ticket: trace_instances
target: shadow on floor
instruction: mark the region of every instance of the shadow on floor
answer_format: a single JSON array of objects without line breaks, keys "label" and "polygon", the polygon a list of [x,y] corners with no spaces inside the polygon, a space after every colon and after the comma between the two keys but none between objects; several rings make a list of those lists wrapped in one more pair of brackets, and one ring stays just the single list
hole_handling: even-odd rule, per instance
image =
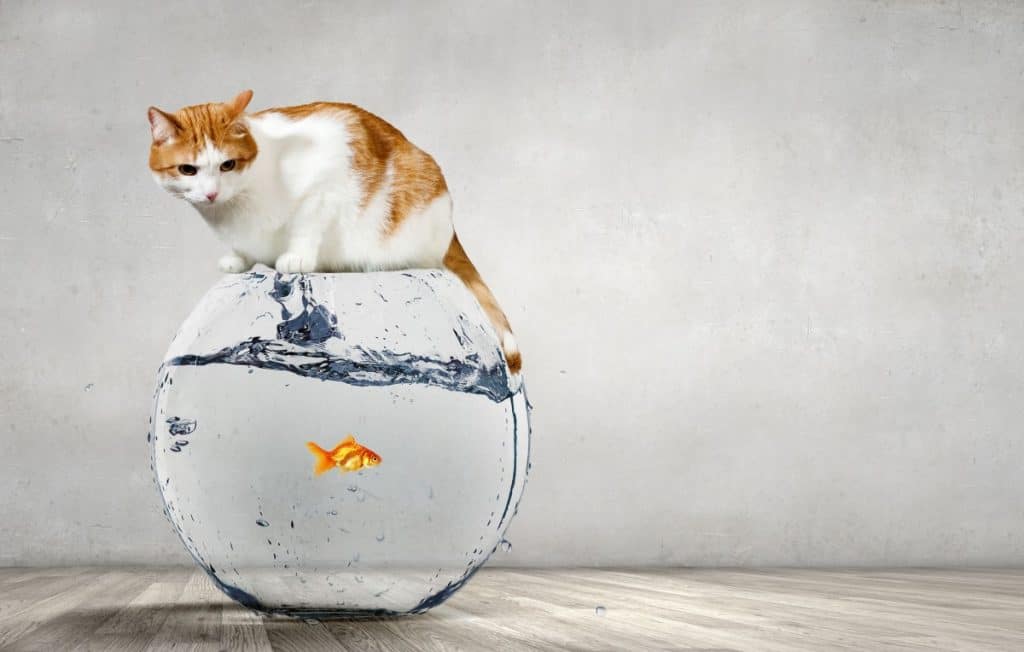
[{"label": "shadow on floor", "polygon": [[407,636],[421,629],[428,617],[418,616],[360,620],[306,621],[280,616],[262,616],[235,604],[186,603],[176,602],[164,604],[130,605],[120,608],[76,606],[36,625],[16,637],[17,649],[64,649],[85,643],[92,649],[141,650],[151,645],[161,647],[230,644],[232,649],[259,649],[268,643],[304,641],[318,649],[361,647],[361,643],[373,641],[401,643]]}]

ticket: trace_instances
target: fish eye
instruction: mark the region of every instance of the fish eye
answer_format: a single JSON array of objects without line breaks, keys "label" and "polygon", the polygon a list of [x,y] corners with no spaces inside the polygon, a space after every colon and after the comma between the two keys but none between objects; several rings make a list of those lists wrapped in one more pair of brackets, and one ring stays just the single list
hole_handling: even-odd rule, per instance
[{"label": "fish eye", "polygon": [[234,159],[230,159],[223,162],[220,166],[220,170],[224,172],[230,171],[234,169],[236,165],[236,161]]},{"label": "fish eye", "polygon": [[187,164],[183,164],[178,166],[178,171],[183,175],[188,176],[192,176],[196,174],[198,170],[195,166]]}]

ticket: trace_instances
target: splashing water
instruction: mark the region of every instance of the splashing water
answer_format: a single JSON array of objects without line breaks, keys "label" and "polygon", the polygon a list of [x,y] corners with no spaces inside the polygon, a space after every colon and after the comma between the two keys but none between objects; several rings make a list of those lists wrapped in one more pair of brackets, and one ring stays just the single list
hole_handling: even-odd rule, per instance
[{"label": "splashing water", "polygon": [[[164,363],[170,366],[203,366],[213,364],[243,365],[251,368],[281,370],[308,377],[360,386],[386,386],[398,384],[420,384],[440,387],[455,391],[485,395],[493,401],[502,402],[514,394],[518,387],[514,387],[496,343],[494,351],[476,351],[458,358],[399,352],[348,343],[338,327],[338,316],[312,297],[318,292],[313,280],[323,275],[277,275],[273,279],[273,290],[267,294],[281,306],[282,321],[276,325],[276,337],[255,336],[208,353],[175,355]],[[465,332],[457,338],[462,348],[469,348],[473,342]],[[247,278],[259,286],[267,275],[252,272]],[[300,307],[290,307],[285,300],[299,296]]]}]

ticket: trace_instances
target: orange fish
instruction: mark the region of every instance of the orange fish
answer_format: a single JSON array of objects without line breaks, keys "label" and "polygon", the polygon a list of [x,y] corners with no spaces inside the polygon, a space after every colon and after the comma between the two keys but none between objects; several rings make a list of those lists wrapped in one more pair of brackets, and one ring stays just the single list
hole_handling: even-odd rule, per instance
[{"label": "orange fish", "polygon": [[350,434],[332,450],[327,451],[314,442],[308,442],[307,447],[316,459],[314,469],[316,475],[321,475],[336,466],[342,472],[357,471],[365,467],[372,467],[381,463],[381,457],[375,452],[357,443],[354,436]]}]

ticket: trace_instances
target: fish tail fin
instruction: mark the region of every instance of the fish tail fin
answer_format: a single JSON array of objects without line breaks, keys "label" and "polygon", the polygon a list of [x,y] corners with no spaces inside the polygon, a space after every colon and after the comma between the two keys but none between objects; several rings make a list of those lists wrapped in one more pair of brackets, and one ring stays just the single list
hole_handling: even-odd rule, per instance
[{"label": "fish tail fin", "polygon": [[331,469],[334,465],[329,452],[322,448],[314,442],[307,442],[307,447],[314,456],[315,460],[314,471],[316,475],[320,475]]}]

